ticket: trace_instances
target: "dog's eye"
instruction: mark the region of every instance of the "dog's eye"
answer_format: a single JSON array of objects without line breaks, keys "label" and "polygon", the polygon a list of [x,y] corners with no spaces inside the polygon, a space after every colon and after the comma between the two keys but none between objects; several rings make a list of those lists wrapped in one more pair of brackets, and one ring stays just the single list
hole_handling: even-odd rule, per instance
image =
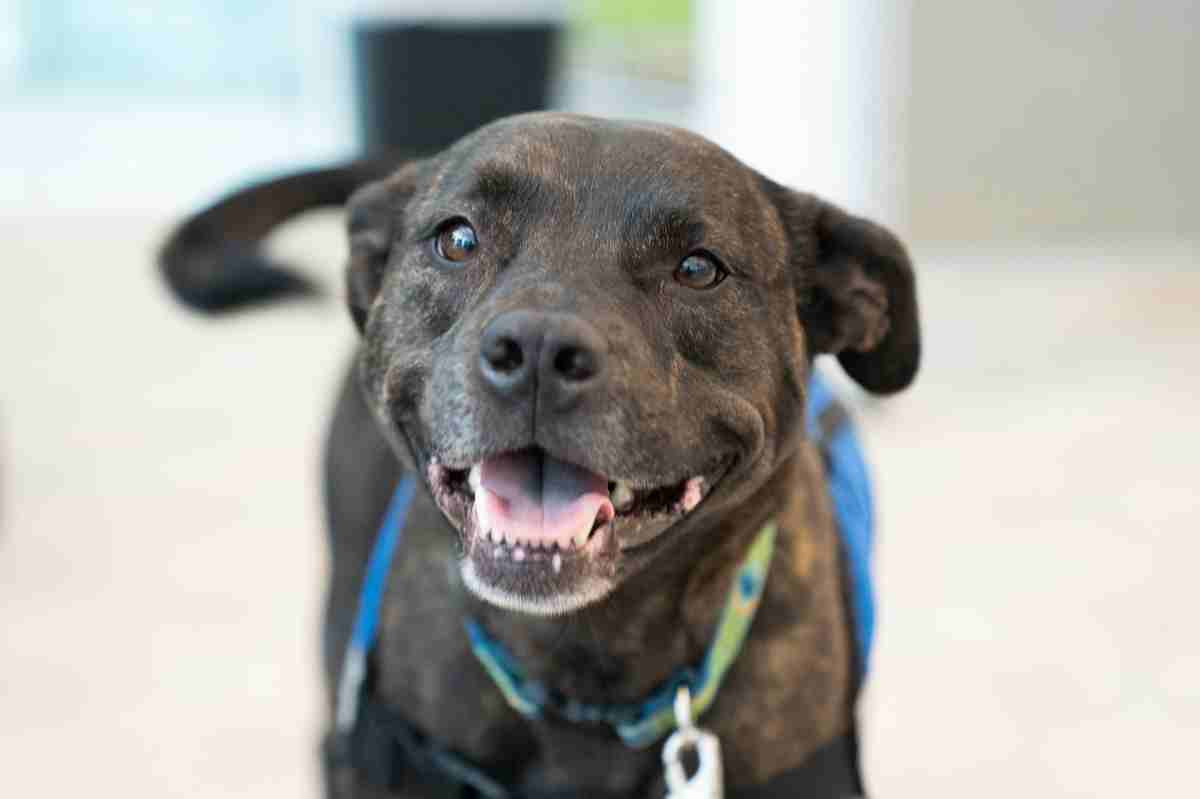
[{"label": "dog's eye", "polygon": [[435,253],[442,259],[457,263],[466,261],[473,257],[478,246],[478,242],[476,232],[469,223],[461,219],[456,219],[443,223],[434,240]]},{"label": "dog's eye", "polygon": [[695,289],[707,289],[715,287],[727,277],[727,272],[715,258],[706,252],[696,252],[685,257],[674,272],[675,281],[688,288]]}]

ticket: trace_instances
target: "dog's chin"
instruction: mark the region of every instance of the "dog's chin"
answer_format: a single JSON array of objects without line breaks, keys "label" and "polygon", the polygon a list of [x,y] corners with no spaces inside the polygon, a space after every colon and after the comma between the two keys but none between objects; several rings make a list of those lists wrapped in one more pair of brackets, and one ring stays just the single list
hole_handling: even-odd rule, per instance
[{"label": "dog's chin", "polygon": [[453,467],[431,459],[426,476],[438,507],[460,535],[463,553],[459,568],[464,585],[482,600],[507,610],[542,616],[567,614],[602,600],[614,590],[648,544],[663,538],[701,504],[724,474],[728,460],[678,481],[659,485],[605,477],[574,466],[601,485],[608,485],[608,496],[587,506],[581,523],[560,536],[528,535],[506,530],[487,507],[494,507],[495,498],[486,498],[488,489],[480,486],[480,463]]}]

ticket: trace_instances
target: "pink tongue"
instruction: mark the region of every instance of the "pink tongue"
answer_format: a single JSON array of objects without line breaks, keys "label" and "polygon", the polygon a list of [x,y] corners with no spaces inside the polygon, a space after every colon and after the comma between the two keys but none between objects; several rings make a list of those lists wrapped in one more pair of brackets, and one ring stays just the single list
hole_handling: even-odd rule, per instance
[{"label": "pink tongue", "polygon": [[608,519],[614,515],[605,478],[582,468],[558,460],[542,452],[524,451],[488,458],[481,465],[475,505],[481,534],[500,534],[511,543],[548,546],[557,543],[561,549],[568,547],[573,539],[579,544],[585,541],[603,508]]}]

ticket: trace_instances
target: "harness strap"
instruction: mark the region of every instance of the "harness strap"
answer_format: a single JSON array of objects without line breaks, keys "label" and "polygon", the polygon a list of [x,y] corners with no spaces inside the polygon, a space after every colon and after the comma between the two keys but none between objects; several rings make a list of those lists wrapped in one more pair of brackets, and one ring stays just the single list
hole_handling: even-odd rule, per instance
[{"label": "harness strap", "polygon": [[[364,696],[359,722],[350,747],[326,746],[326,763],[332,769],[352,767],[364,782],[398,792],[417,783],[446,799],[558,799],[566,797],[523,793],[499,783],[477,764],[430,741],[391,708],[368,695]],[[784,796],[811,799],[848,799],[862,795],[862,784],[857,770],[858,746],[856,734],[852,731],[834,739],[811,754],[800,767],[786,771],[759,785],[746,787],[726,787],[726,799],[773,799]]]},{"label": "harness strap", "polygon": [[802,797],[806,799],[850,799],[864,796],[863,786],[858,770],[858,744],[856,732],[852,730],[834,739],[811,754],[800,767],[786,771],[759,785],[741,788],[726,789],[726,799],[777,799],[781,797]]},{"label": "harness strap", "polygon": [[378,622],[387,580],[394,554],[403,532],[403,526],[415,492],[416,481],[413,476],[405,474],[400,481],[390,503],[370,557],[360,595],[355,623],[341,669],[335,709],[335,729],[347,737],[354,728],[367,671],[368,659],[378,634]]},{"label": "harness strap", "polygon": [[448,799],[517,799],[518,795],[467,758],[432,741],[390,707],[379,701],[369,691],[364,693],[354,731],[349,737],[334,733],[328,740],[324,751],[328,772],[337,773],[349,768],[365,783],[395,791],[411,788],[416,784],[440,790],[434,795]]},{"label": "harness strap", "polygon": [[810,378],[807,415],[809,437],[820,449],[825,462],[827,483],[840,543],[855,637],[858,670],[860,681],[868,670],[875,629],[875,602],[871,564],[875,523],[869,474],[854,426],[844,408],[837,400],[826,381],[815,370]]}]

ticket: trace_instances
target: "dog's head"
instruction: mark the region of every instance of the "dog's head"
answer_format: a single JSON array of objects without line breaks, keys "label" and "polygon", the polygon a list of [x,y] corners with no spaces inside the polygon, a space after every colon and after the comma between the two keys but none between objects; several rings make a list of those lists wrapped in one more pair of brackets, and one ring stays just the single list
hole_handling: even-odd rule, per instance
[{"label": "dog's head", "polygon": [[708,519],[751,496],[794,451],[802,436],[806,379],[815,353],[833,353],[857,382],[877,394],[900,390],[913,379],[920,355],[913,272],[901,243],[883,228],[763,178],[709,141],[676,128],[555,114],[533,114],[501,120],[467,137],[437,156],[405,165],[389,178],[361,189],[349,203],[348,297],[353,316],[365,339],[360,367],[365,393],[393,445],[425,475],[434,498],[463,539],[462,577],[471,590],[497,605],[537,613],[567,612],[597,600],[687,536],[702,535]]}]

